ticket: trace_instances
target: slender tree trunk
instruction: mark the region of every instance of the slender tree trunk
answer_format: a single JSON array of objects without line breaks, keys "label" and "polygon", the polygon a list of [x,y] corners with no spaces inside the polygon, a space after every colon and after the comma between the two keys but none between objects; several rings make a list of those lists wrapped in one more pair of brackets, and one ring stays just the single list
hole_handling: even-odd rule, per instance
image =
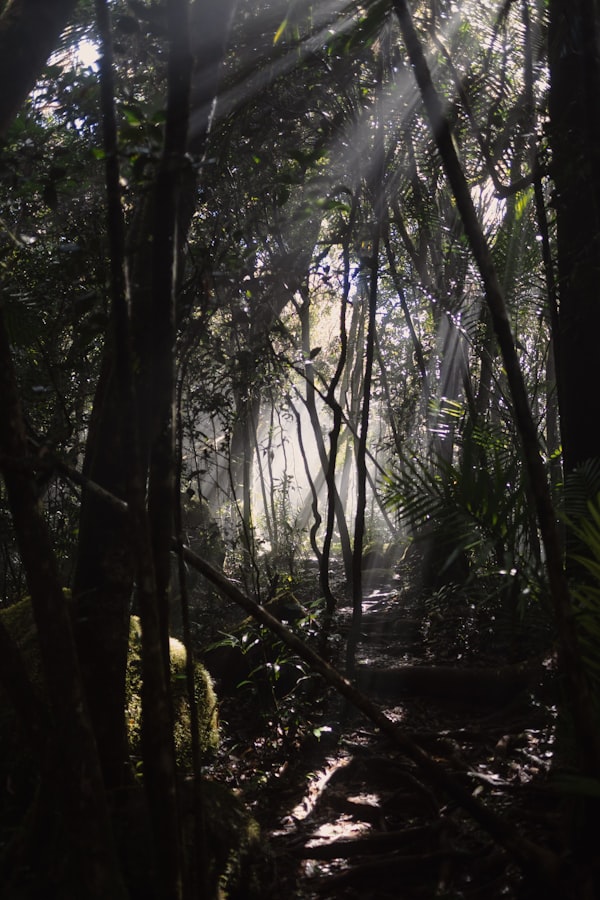
[{"label": "slender tree trunk", "polygon": [[[302,430],[301,417],[299,412],[291,400],[291,398],[288,398],[288,404],[296,420],[297,435],[298,443],[306,477],[308,482],[310,494],[310,503],[312,512],[313,520],[309,533],[310,544],[313,551],[318,562],[320,571],[322,571],[322,561],[323,557],[322,552],[317,542],[317,534],[321,524],[322,518],[319,511],[318,494],[318,488],[313,478],[304,445]],[[305,518],[301,513],[300,522]],[[321,478],[324,479],[324,476],[321,469]]]},{"label": "slender tree trunk", "polygon": [[365,529],[367,474],[366,462],[367,456],[367,445],[370,419],[371,389],[375,351],[376,320],[378,289],[378,263],[380,240],[380,227],[379,220],[374,227],[372,254],[370,262],[370,276],[368,284],[368,319],[364,363],[363,387],[360,429],[356,452],[357,494],[352,565],[352,621],[347,645],[346,660],[346,668],[349,673],[353,672],[362,619],[362,559]]},{"label": "slender tree trunk", "polygon": [[[325,474],[328,496],[328,512],[326,520],[326,531],[320,569],[321,584],[329,611],[332,612],[335,605],[335,601],[330,589],[328,576],[329,554],[333,533],[333,525],[337,522],[342,550],[342,556],[347,577],[351,579],[351,564],[352,552],[346,517],[335,482],[335,473],[337,453],[337,445],[334,440],[334,454],[328,454],[324,442],[316,401],[313,366],[310,357],[310,303],[307,292],[303,291],[303,303],[299,311],[300,315],[302,335],[302,346],[304,357],[307,362],[305,366],[305,403],[311,423],[322,469]],[[339,427],[335,420],[336,412],[334,404],[334,416],[333,435]]]}]

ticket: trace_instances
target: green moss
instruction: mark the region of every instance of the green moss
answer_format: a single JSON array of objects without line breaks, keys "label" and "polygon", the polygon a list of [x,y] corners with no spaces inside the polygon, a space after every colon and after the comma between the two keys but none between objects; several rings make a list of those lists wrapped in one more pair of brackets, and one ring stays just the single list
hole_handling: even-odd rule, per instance
[{"label": "green moss", "polygon": [[[171,690],[174,712],[174,738],[178,762],[183,766],[190,766],[191,760],[190,713],[186,674],[186,651],[184,646],[177,638],[170,637]],[[139,750],[141,719],[141,629],[138,617],[131,617],[130,628],[130,645],[129,650],[126,688],[127,706],[126,711],[131,748],[134,755]],[[200,748],[202,752],[216,750],[219,740],[217,700],[212,680],[205,668],[199,663],[195,663],[195,698],[199,721]]]},{"label": "green moss", "polygon": [[[257,823],[245,808],[243,801],[224,785],[203,779],[201,794],[207,854],[207,880],[211,888],[209,895],[229,900],[250,900],[264,896],[259,885],[266,859]],[[147,800],[141,781],[135,781],[112,796],[115,835],[132,898],[159,900],[156,896]],[[0,771],[15,795],[14,809],[5,805],[0,816],[0,847],[10,844],[15,829],[23,827],[25,811],[29,808],[32,818],[38,817],[39,772],[30,754],[16,716],[4,696],[0,696]],[[37,635],[30,600],[26,599],[0,613],[7,628],[19,646],[35,686],[43,697],[44,692]],[[175,713],[175,741],[179,763],[186,768],[190,761],[190,733],[184,646],[177,639],[171,639],[171,682]],[[139,748],[141,711],[140,692],[141,685],[140,658],[141,632],[139,620],[132,617],[126,687],[128,700],[126,709],[132,755]],[[61,820],[58,816],[49,836],[44,823],[44,847],[38,850],[36,830],[23,862],[19,857],[12,876],[20,885],[24,870],[34,858],[40,873],[52,868],[55,857],[62,874],[65,848]],[[200,744],[205,751],[216,747],[218,739],[217,704],[211,678],[202,665],[196,664],[196,693],[200,722]],[[185,777],[180,784],[187,863],[191,868],[195,865],[194,816],[195,795],[193,779]],[[37,890],[37,872],[31,871],[32,883]],[[42,822],[47,823],[45,808]]]},{"label": "green moss", "polygon": [[[188,766],[191,762],[190,716],[185,669],[186,653],[184,644],[171,637],[171,686],[175,716],[174,733],[178,762],[183,766]],[[7,629],[21,650],[33,684],[43,692],[40,654],[30,597],[0,612]],[[141,642],[140,623],[136,617],[132,617],[130,628],[130,644],[127,673],[127,703],[126,714],[132,755],[139,751],[141,716],[141,665],[140,656]],[[201,664],[195,663],[195,697],[198,711],[200,735],[200,745],[202,752],[216,749],[219,742],[217,701],[211,677]],[[5,734],[9,718],[15,717],[13,711],[6,703],[1,703],[0,719]]]}]

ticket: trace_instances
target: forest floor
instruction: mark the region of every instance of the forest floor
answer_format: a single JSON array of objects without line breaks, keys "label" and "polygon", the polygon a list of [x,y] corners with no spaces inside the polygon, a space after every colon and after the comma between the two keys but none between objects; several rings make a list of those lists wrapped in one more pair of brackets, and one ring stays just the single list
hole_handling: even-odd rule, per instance
[{"label": "forest floor", "polygon": [[[437,788],[372,723],[320,683],[308,697],[281,700],[279,706],[262,712],[249,700],[246,705],[237,697],[222,704],[224,747],[215,768],[216,775],[235,787],[249,804],[265,835],[268,858],[263,895],[313,900],[352,898],[363,900],[397,900],[528,898],[537,896],[512,860],[469,815]],[[428,671],[439,665],[441,677],[405,691],[375,680],[369,693],[392,721],[424,749],[459,782],[524,837],[549,848],[560,847],[560,822],[549,776],[553,755],[555,708],[529,688],[486,692],[486,672],[506,666],[506,647],[485,645],[485,639],[469,650],[462,614],[440,616],[415,588],[411,571],[405,568],[387,583],[366,585],[362,634],[357,661],[366,670],[393,671],[419,665]],[[448,668],[464,671],[468,690],[443,689]],[[340,648],[349,623],[350,608],[341,604],[336,620]]]}]

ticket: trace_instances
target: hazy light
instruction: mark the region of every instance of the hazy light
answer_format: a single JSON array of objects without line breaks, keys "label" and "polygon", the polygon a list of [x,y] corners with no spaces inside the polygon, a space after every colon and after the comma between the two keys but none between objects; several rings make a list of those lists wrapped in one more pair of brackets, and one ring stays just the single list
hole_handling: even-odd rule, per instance
[{"label": "hazy light", "polygon": [[96,42],[86,38],[77,43],[76,56],[77,60],[83,67],[96,69],[99,55],[99,48]]}]

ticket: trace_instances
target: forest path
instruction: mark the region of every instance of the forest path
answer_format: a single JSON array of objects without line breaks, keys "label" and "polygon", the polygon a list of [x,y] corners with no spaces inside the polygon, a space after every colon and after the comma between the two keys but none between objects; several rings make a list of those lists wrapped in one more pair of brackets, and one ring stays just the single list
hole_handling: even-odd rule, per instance
[{"label": "forest path", "polygon": [[[428,900],[435,897],[475,900],[528,896],[519,871],[504,852],[459,808],[427,783],[414,764],[400,754],[378,730],[334,695],[320,713],[323,726],[319,740],[308,739],[291,754],[272,780],[266,778],[257,811],[273,852],[273,896],[288,896],[306,900],[349,898],[364,900]],[[480,799],[510,820],[526,836],[547,845],[557,824],[545,784],[552,756],[553,721],[548,709],[522,691],[509,703],[470,699],[449,692],[442,698],[400,691],[396,697],[378,696],[375,684],[372,696],[385,709],[385,713]],[[424,637],[422,601],[399,590],[398,582],[372,587],[365,595],[362,635],[357,660],[365,669],[394,670],[426,664],[431,670],[431,652]],[[340,609],[341,631],[348,625],[349,609]]]}]

